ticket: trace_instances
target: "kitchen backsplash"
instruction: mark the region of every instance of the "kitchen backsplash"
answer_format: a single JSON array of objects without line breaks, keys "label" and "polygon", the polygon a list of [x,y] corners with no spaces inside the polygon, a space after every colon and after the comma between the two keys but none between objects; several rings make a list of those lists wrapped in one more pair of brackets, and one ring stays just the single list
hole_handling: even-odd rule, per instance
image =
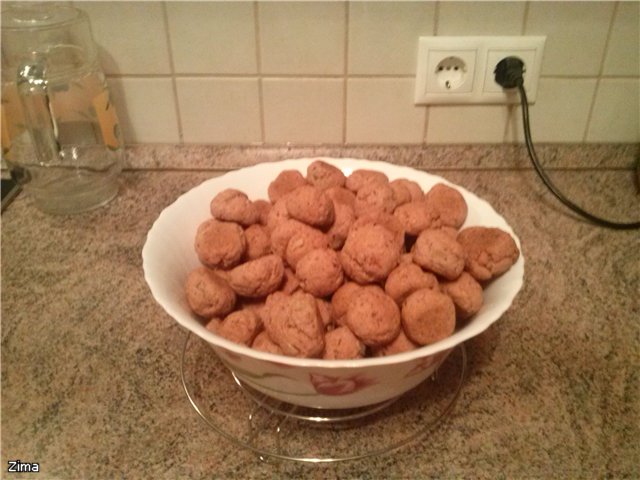
[{"label": "kitchen backsplash", "polygon": [[418,144],[509,143],[522,141],[520,107],[492,106],[414,106],[413,95],[418,37],[428,35],[547,35],[537,102],[530,108],[534,142],[589,143],[632,143],[640,141],[640,2],[331,2],[72,2],[89,14],[118,110],[127,143],[245,144]]}]

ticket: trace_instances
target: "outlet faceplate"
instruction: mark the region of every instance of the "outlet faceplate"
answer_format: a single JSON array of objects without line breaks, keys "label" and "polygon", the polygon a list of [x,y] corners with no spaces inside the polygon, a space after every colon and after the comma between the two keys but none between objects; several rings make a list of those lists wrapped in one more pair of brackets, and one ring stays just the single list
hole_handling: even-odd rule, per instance
[{"label": "outlet faceplate", "polygon": [[524,84],[529,102],[534,104],[537,94],[537,87],[546,37],[542,36],[486,36],[452,37],[420,37],[415,90],[415,104],[496,104],[519,103],[519,97],[514,89],[505,90],[494,81],[494,68],[500,60],[507,56],[517,56],[525,63]]}]

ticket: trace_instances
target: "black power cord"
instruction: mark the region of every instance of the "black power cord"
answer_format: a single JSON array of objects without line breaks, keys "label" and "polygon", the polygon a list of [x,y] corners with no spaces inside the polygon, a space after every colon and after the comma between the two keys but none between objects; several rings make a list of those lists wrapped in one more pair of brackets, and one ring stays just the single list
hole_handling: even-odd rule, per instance
[{"label": "black power cord", "polygon": [[530,159],[537,173],[543,182],[556,198],[573,211],[584,217],[597,225],[613,229],[625,230],[636,229],[640,229],[640,222],[623,223],[615,222],[596,216],[586,211],[567,198],[553,183],[544,170],[540,163],[536,154],[531,136],[527,95],[523,83],[524,62],[516,57],[506,57],[496,65],[496,69],[494,73],[496,82],[506,89],[518,88],[520,96],[525,137],[526,144]]}]

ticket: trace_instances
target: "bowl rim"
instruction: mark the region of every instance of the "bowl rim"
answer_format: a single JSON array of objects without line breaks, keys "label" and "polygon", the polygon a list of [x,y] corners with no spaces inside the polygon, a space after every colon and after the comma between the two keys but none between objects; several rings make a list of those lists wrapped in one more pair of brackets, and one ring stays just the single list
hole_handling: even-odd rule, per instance
[{"label": "bowl rim", "polygon": [[[261,163],[231,170],[221,175],[207,179],[179,196],[176,200],[162,210],[149,230],[142,251],[143,269],[144,277],[153,297],[166,313],[183,327],[214,346],[219,347],[239,355],[285,367],[299,367],[334,370],[343,369],[366,368],[399,364],[425,358],[453,348],[458,345],[482,333],[498,320],[512,305],[523,285],[525,263],[520,240],[506,220],[485,200],[469,190],[438,175],[411,167],[382,161],[357,158],[329,157],[316,157],[294,158]],[[411,175],[422,175],[436,183],[442,183],[457,189],[467,201],[471,199],[495,216],[493,224],[484,226],[495,226],[504,230],[511,234],[520,251],[519,260],[511,267],[514,284],[512,297],[493,313],[490,319],[482,323],[469,323],[442,340],[410,351],[386,356],[347,360],[332,360],[313,358],[300,358],[264,352],[227,340],[207,330],[201,321],[197,322],[198,328],[192,328],[183,317],[182,312],[165,303],[159,296],[155,280],[150,269],[152,244],[157,241],[157,232],[172,210],[181,207],[196,190],[207,189],[234,177],[245,175],[254,171],[270,170],[269,180],[283,170],[294,169],[304,173],[308,165],[315,160],[321,160],[338,167],[346,174],[356,169],[364,168],[381,171],[392,170],[398,173],[397,177],[415,180]],[[468,218],[460,229],[478,224],[468,224]],[[230,182],[221,189],[228,188],[234,184]],[[358,166],[352,168],[345,164],[353,164]]]}]

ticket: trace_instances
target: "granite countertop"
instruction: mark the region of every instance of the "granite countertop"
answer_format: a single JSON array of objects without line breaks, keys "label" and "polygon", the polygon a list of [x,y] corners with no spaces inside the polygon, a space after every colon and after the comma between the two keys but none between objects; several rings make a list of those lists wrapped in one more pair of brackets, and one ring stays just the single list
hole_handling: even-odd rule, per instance
[{"label": "granite countertop", "polygon": [[[8,461],[38,462],[41,478],[414,478],[437,477],[496,478],[639,478],[640,468],[640,232],[604,230],[577,219],[553,199],[528,166],[521,147],[355,148],[195,148],[131,147],[119,197],[102,209],[76,216],[54,217],[38,212],[22,193],[2,215],[2,478],[21,478],[20,474],[7,474]],[[452,414],[424,438],[392,453],[364,460],[314,465],[265,459],[222,438],[199,418],[187,400],[180,381],[180,360],[186,333],[153,300],[143,278],[141,252],[147,232],[160,212],[182,193],[214,175],[258,161],[319,155],[373,158],[407,164],[440,175],[488,200],[518,234],[526,261],[524,286],[509,311],[486,332],[467,342],[468,374]],[[630,165],[638,158],[639,146],[541,147],[558,185],[585,207],[604,216],[626,221],[640,218],[640,200]]]}]

